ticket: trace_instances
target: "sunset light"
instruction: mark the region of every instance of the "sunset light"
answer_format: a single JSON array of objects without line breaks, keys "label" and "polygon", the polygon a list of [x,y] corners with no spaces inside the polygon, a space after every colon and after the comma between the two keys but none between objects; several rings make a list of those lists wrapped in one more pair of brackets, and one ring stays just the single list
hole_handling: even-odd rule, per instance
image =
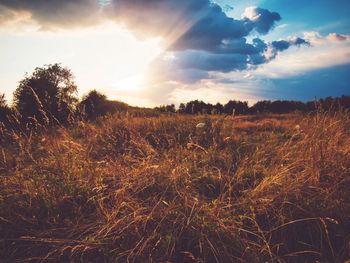
[{"label": "sunset light", "polygon": [[268,263],[350,263],[350,0],[0,0],[0,263]]},{"label": "sunset light", "polygon": [[[110,23],[106,23],[99,26],[79,31],[75,30],[71,31],[64,30],[58,31],[42,31],[34,32],[28,28],[24,31],[10,31],[5,27],[1,36],[0,49],[2,61],[0,65],[2,80],[2,85],[7,96],[11,97],[12,87],[16,85],[17,80],[24,76],[24,72],[31,72],[36,66],[58,62],[63,64],[72,69],[76,77],[77,83],[80,87],[79,92],[81,96],[93,88],[98,88],[110,94],[117,90],[122,92],[139,91],[143,86],[150,63],[162,52],[159,38],[153,38],[141,39],[137,38],[127,30]],[[14,77],[5,79],[5,75]]]},{"label": "sunset light", "polygon": [[[341,0],[342,4],[332,4],[328,1],[321,4],[317,12],[309,3],[304,5],[299,1],[293,2],[294,9],[289,9],[278,1],[237,1],[233,4],[225,0],[211,1],[207,0],[189,1],[181,0],[177,1],[169,0],[163,1],[89,0],[83,4],[78,1],[67,1],[41,4],[35,1],[27,1],[21,5],[14,2],[0,1],[0,87],[10,101],[19,80],[28,72],[32,72],[36,67],[47,64],[60,63],[74,72],[81,97],[92,89],[99,89],[113,99],[123,99],[134,106],[142,101],[142,105],[154,106],[160,103],[179,103],[178,99],[181,94],[191,94],[197,90],[201,100],[222,101],[228,96],[243,98],[252,103],[260,99],[296,99],[307,100],[316,96],[341,96],[348,89],[349,75],[342,73],[348,69],[349,62],[350,37],[347,26],[350,22],[345,12],[348,2]],[[337,88],[331,90],[326,87],[334,82],[333,78],[340,79]],[[298,93],[293,93],[295,81],[301,84]],[[331,69],[332,75],[317,74]],[[319,81],[318,85],[308,84],[314,80]],[[309,10],[309,12],[300,14],[297,10]],[[296,20],[293,12],[297,12],[299,19]],[[279,88],[281,82],[284,88]]]}]

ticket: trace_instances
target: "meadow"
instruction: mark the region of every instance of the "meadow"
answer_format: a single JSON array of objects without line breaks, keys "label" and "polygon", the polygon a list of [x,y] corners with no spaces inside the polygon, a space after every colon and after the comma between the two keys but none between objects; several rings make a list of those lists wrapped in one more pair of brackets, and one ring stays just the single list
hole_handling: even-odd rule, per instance
[{"label": "meadow", "polygon": [[93,122],[81,121],[69,127],[36,130],[26,133],[0,128],[0,262],[266,262],[344,262],[349,259],[350,219],[350,114],[343,111],[320,113],[266,114],[242,116],[164,114],[158,117],[135,117],[125,114],[102,117]]}]

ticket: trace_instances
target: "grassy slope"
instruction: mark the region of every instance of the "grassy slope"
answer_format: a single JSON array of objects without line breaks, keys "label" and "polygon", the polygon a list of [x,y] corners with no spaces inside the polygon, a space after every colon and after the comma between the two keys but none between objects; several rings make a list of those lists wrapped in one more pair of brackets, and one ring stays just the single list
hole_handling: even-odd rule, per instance
[{"label": "grassy slope", "polygon": [[[62,129],[39,136],[33,135],[27,137],[2,131],[3,142],[0,154],[0,261],[9,262],[20,260],[36,262],[40,260],[58,262],[224,262],[341,262],[349,258],[350,210],[350,118],[348,114],[340,113],[335,116],[320,113],[316,116],[281,115],[219,118],[215,117],[165,116],[158,118],[111,117],[94,124],[81,123],[70,129]],[[198,122],[206,122],[205,128],[195,129]]]}]

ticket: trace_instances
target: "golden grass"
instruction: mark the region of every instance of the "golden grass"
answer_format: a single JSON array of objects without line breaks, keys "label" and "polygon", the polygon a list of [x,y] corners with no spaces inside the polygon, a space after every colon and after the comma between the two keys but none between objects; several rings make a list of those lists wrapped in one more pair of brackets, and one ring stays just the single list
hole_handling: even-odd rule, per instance
[{"label": "golden grass", "polygon": [[[349,258],[350,208],[350,116],[346,112],[334,113],[320,113],[314,116],[288,115],[247,116],[239,117],[187,116],[174,115],[156,118],[117,116],[101,119],[96,123],[78,123],[73,127],[26,135],[1,129],[0,175],[0,261],[8,262],[343,262]],[[204,128],[196,128],[197,123],[205,123]]]}]

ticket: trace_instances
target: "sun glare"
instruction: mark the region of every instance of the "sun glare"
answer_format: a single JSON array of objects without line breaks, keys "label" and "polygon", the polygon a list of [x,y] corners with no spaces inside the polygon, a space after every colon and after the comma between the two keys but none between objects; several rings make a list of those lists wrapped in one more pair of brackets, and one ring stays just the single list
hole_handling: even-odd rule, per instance
[{"label": "sun glare", "polygon": [[115,84],[114,85],[117,89],[122,90],[126,90],[130,92],[137,91],[141,90],[145,83],[145,74],[144,72],[138,75],[135,75],[135,73],[132,73],[131,76],[127,77],[123,79],[117,80]]},{"label": "sun glare", "polygon": [[[32,72],[35,67],[47,64],[60,63],[74,72],[80,95],[84,95],[92,89],[96,89],[100,90],[108,96],[116,99],[120,98],[118,94],[125,93],[131,94],[132,92],[139,91],[145,86],[143,83],[146,78],[146,73],[149,65],[162,51],[159,38],[145,39],[138,39],[135,35],[113,23],[108,23],[94,27],[78,31],[59,31],[45,32],[32,30],[17,32],[8,32],[0,38],[0,46],[2,50],[13,50],[13,52],[2,53],[2,65],[7,65],[7,67],[0,67],[1,71],[0,76],[5,79],[13,75],[13,68],[16,68],[17,73],[5,86],[12,87],[16,87],[18,79],[20,79],[25,72]],[[11,90],[5,90],[7,97],[11,99]]]},{"label": "sun glare", "polygon": [[[85,56],[90,50],[83,51],[80,61],[80,66],[85,70],[78,75],[84,76],[80,79],[83,83],[81,84],[88,89],[95,87],[102,88],[106,94],[115,97],[111,94],[116,94],[116,91],[129,94],[133,92],[140,91],[145,85],[149,65],[162,51],[159,38],[149,39],[139,39],[129,32],[113,25],[112,27],[104,26],[104,33],[96,32],[91,32],[90,38],[94,40],[97,36],[100,40],[90,46],[95,52],[90,61],[91,68],[84,67]],[[102,40],[100,34],[103,35]],[[89,77],[85,76],[89,73]]]},{"label": "sun glare", "polygon": [[130,65],[125,67],[122,75],[119,75],[113,85],[117,90],[124,90],[128,92],[140,91],[145,86],[148,79],[147,73],[149,72],[149,67],[151,63],[162,51],[159,45],[160,39],[145,40],[132,39],[137,47],[138,56],[130,62],[129,61]]}]

